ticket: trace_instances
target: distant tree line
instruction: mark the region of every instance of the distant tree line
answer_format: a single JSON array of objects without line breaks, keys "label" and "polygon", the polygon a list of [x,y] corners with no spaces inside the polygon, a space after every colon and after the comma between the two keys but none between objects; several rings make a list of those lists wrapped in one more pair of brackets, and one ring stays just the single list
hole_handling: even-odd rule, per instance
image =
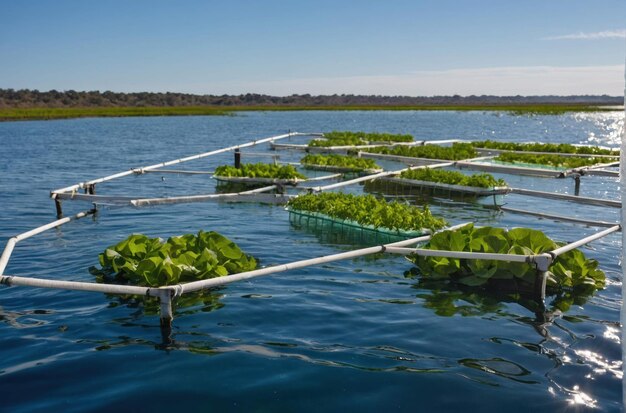
[{"label": "distant tree line", "polygon": [[259,94],[221,95],[200,95],[180,93],[152,93],[148,92],[126,93],[91,91],[76,91],[72,90],[62,91],[53,90],[42,92],[37,90],[19,89],[0,89],[0,108],[29,108],[33,107],[52,108],[83,107],[171,107],[198,106],[331,106],[411,106],[434,105],[517,105],[550,104],[611,105],[620,105],[624,103],[624,98],[605,95],[549,96],[493,96],[489,95],[475,96],[443,96],[423,97],[338,94],[324,95],[296,94],[282,97]]}]

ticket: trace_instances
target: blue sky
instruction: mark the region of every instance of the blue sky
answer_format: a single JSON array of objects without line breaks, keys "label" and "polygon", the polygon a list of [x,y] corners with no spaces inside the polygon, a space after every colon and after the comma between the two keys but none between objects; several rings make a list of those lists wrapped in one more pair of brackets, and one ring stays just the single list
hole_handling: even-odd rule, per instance
[{"label": "blue sky", "polygon": [[496,0],[280,1],[220,1],[180,0],[24,1],[0,0],[0,88],[58,90],[163,91],[218,94],[263,93],[275,95],[310,94],[450,95],[491,94],[506,95],[571,94],[623,94],[626,39],[626,0],[532,0],[516,1]]}]

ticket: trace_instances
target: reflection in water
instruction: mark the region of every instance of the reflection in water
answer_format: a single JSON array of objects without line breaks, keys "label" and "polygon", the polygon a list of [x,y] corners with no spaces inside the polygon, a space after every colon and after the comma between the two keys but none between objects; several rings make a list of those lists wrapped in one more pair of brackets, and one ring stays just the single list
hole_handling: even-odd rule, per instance
[{"label": "reflection in water", "polygon": [[[439,316],[450,317],[455,315],[468,316],[483,316],[489,314],[495,314],[516,320],[533,327],[541,338],[537,344],[518,341],[506,338],[490,338],[492,342],[501,344],[509,342],[546,357],[553,362],[553,367],[544,375],[550,383],[549,392],[555,395],[560,392],[570,404],[593,408],[597,407],[598,401],[581,389],[579,383],[570,387],[557,383],[555,378],[560,367],[578,365],[585,365],[591,367],[591,372],[585,376],[585,380],[595,380],[598,376],[608,374],[619,380],[623,379],[622,360],[610,360],[591,350],[574,348],[573,343],[579,343],[581,339],[558,322],[559,317],[574,322],[580,322],[580,317],[568,317],[562,315],[574,304],[583,305],[589,297],[583,296],[574,296],[570,293],[563,293],[553,297],[548,309],[532,297],[517,293],[504,293],[469,287],[438,281],[425,281],[421,279],[412,287],[423,291],[416,295],[423,300],[423,306],[432,310]],[[539,383],[533,380],[524,380],[520,378],[531,374],[529,370],[518,364],[499,358],[485,360],[471,359],[458,360],[461,365],[491,374],[529,384]],[[515,303],[535,313],[535,318],[522,317],[507,313],[507,303]],[[616,325],[606,325],[604,337],[618,344],[620,343],[619,330]],[[556,328],[559,333],[565,333],[566,340],[550,333],[551,328]],[[465,376],[470,379],[486,384],[496,385],[495,383]],[[411,276],[409,271],[406,275]]]},{"label": "reflection in water", "polygon": [[54,314],[54,312],[50,310],[35,310],[13,311],[7,311],[0,307],[0,322],[6,323],[12,327],[20,329],[38,327],[49,323],[48,322],[32,316]]},{"label": "reflection in water", "polygon": [[[175,316],[193,314],[199,311],[204,312],[210,312],[221,308],[225,305],[219,301],[223,294],[219,293],[219,289],[213,289],[209,290],[202,290],[182,295],[173,300],[173,310]],[[106,295],[110,299],[109,308],[113,308],[121,305],[138,310],[134,314],[134,319],[144,315],[159,315],[159,299],[155,297],[132,295]]]},{"label": "reflection in water", "polygon": [[619,146],[624,132],[624,120],[623,111],[609,112],[579,113],[573,114],[574,120],[578,123],[587,122],[592,124],[594,128],[600,131],[598,134],[592,131],[588,132],[588,138],[586,142],[579,142],[588,144],[610,146]]},{"label": "reflection in water", "polygon": [[459,364],[469,368],[480,370],[490,374],[492,374],[526,384],[538,384],[539,382],[535,380],[523,380],[522,377],[531,375],[531,371],[516,363],[500,358],[494,358],[490,359],[463,359],[459,360]]}]

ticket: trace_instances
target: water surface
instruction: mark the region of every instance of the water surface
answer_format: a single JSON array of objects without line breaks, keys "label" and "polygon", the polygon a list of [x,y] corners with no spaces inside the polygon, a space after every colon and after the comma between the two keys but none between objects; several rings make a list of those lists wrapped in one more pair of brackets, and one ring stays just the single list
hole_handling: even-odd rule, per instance
[{"label": "water surface", "polygon": [[[607,273],[607,288],[545,323],[525,306],[496,297],[429,288],[403,275],[412,265],[400,256],[367,257],[298,270],[238,283],[210,292],[204,303],[176,310],[172,341],[164,344],[155,312],[104,294],[11,287],[0,287],[0,362],[1,410],[13,412],[196,411],[489,411],[620,411],[622,370],[619,314],[621,303],[620,234],[611,235],[583,249]],[[618,146],[623,130],[623,113],[586,113],[555,116],[517,116],[488,112],[367,112],[250,112],[227,117],[188,117],[89,119],[36,122],[0,123],[0,192],[4,197],[0,214],[0,246],[10,237],[55,219],[50,190],[129,169],[291,131],[358,130],[413,134],[418,139],[483,139],[583,143]],[[353,247],[329,242],[323,234],[291,227],[286,211],[274,205],[208,203],[132,208],[102,207],[96,217],[80,220],[19,243],[5,273],[68,280],[93,281],[86,268],[97,263],[97,253],[135,231],[160,237],[214,229],[233,239],[267,266],[339,252]],[[571,241],[596,232],[595,228],[485,210],[470,203],[457,204],[439,200],[431,208],[452,223],[469,222],[507,227],[526,226],[540,229],[559,241]],[[206,176],[147,174],[96,186],[98,193],[161,196],[214,192],[215,183]],[[508,195],[508,206],[618,222],[619,210]],[[573,194],[574,180],[502,176],[513,186]],[[580,195],[614,199],[619,197],[616,178],[583,177]],[[233,160],[228,154],[189,163],[188,169],[210,169]],[[66,215],[90,208],[89,204],[65,201]],[[281,160],[298,160],[298,153],[280,152]],[[243,153],[251,162],[268,159]],[[345,189],[360,193],[361,186]]]}]

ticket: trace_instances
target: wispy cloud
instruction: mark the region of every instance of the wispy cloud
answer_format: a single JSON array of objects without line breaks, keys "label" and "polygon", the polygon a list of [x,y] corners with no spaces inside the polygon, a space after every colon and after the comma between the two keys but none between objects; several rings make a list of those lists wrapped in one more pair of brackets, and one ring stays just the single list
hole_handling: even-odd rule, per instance
[{"label": "wispy cloud", "polygon": [[545,38],[545,40],[588,40],[611,39],[621,39],[626,38],[626,30],[610,30],[606,31],[587,33],[581,32],[577,33],[557,36],[549,37]]}]

